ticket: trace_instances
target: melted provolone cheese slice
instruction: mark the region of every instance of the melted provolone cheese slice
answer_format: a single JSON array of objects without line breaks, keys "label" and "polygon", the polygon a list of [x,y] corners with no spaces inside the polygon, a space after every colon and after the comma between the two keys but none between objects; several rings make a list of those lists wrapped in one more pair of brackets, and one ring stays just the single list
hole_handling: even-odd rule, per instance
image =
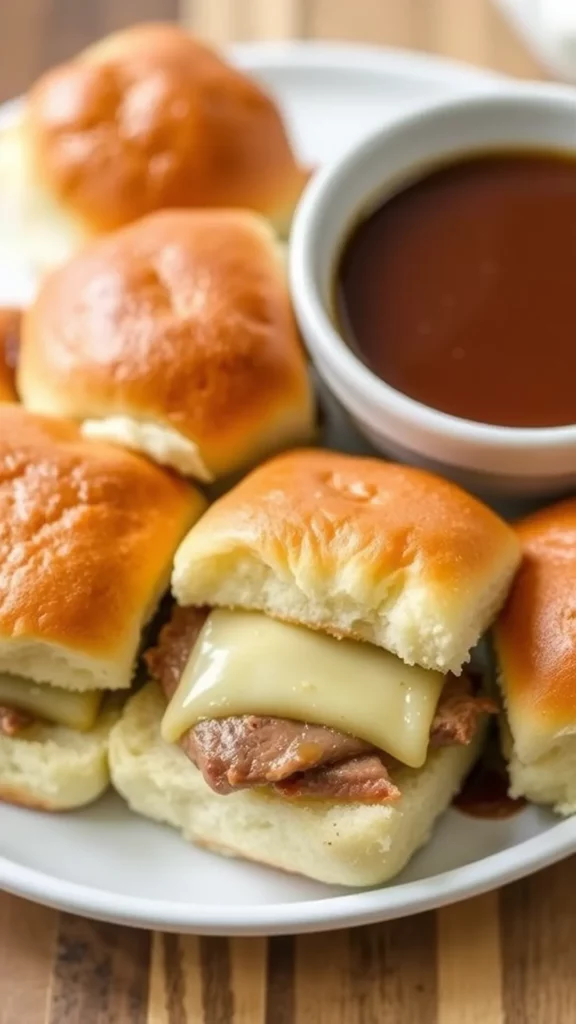
[{"label": "melted provolone cheese slice", "polygon": [[368,643],[335,639],[309,629],[277,622],[260,613],[217,610],[210,613],[194,647],[175,694],[169,704],[162,723],[162,736],[169,742],[177,742],[185,732],[203,720],[248,714],[264,715],[326,725],[371,743],[408,765],[419,768],[425,761],[432,721],[444,680],[442,674],[405,665],[400,659]]},{"label": "melted provolone cheese slice", "polygon": [[29,713],[33,717],[82,732],[90,730],[95,723],[102,699],[102,691],[73,692],[49,685],[41,685],[24,678],[4,674],[0,674],[0,705]]}]

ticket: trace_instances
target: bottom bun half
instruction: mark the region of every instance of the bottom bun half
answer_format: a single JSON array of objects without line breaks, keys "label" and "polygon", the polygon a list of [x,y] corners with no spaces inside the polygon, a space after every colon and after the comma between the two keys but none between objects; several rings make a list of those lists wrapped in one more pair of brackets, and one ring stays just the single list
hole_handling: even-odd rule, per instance
[{"label": "bottom bun half", "polygon": [[332,884],[348,886],[369,886],[385,882],[401,871],[415,851],[427,841],[437,817],[445,810],[479,752],[482,739],[481,731],[469,747],[446,747],[431,753],[424,769],[414,770],[402,767],[393,777],[403,794],[394,804],[382,805],[316,803],[298,804],[263,792],[245,791],[222,797],[213,792],[179,747],[166,744],[160,736],[160,724],[166,703],[157,685],[151,682],[127,703],[120,721],[113,728],[110,739],[110,765],[113,784],[135,812],[177,828],[187,840],[225,855],[241,857]]},{"label": "bottom bun half", "polygon": [[514,799],[523,798],[532,803],[552,806],[555,812],[564,816],[576,815],[576,737],[573,732],[557,738],[554,749],[530,763],[523,762],[516,751],[508,721],[503,715],[500,720],[500,729],[502,748],[506,760],[510,783],[509,794]]},{"label": "bottom bun half", "polygon": [[96,724],[90,731],[83,733],[67,728],[45,724],[33,725],[16,737],[0,736],[0,800],[30,808],[51,811],[64,811],[84,806],[96,800],[108,787],[110,780],[108,761],[108,745],[111,729],[118,718],[118,710],[112,709],[101,713]]}]

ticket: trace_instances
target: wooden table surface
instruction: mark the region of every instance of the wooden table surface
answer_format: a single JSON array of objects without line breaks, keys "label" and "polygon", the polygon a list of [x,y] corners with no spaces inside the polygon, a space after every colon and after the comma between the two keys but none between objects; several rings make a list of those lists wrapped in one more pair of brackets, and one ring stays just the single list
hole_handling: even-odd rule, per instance
[{"label": "wooden table surface", "polygon": [[[157,934],[89,922],[0,894],[0,1024],[294,1024],[573,1024],[576,1020],[576,951],[572,941],[576,926],[575,858],[501,891],[451,908],[383,925],[323,936],[265,939],[208,939]],[[540,71],[487,0],[181,0],[0,0],[0,99],[19,93],[43,68],[113,28],[142,19],[178,16],[212,39],[275,38],[298,36],[364,40],[429,50],[523,76],[537,77]]]}]

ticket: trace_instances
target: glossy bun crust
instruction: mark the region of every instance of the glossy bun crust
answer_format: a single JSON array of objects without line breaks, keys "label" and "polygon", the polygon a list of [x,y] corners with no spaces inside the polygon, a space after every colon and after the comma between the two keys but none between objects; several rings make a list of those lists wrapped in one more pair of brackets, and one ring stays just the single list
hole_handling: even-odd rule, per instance
[{"label": "glossy bun crust", "polygon": [[308,175],[296,164],[280,114],[272,100],[252,81],[177,26],[151,24],[136,26],[111,36],[40,78],[28,95],[25,131],[35,175],[56,201],[81,221],[92,234],[110,231],[150,212],[163,208],[229,206],[252,208],[280,221],[288,218]]},{"label": "glossy bun crust", "polygon": [[519,559],[518,544],[513,532],[496,514],[451,483],[420,470],[377,460],[311,450],[282,455],[257,469],[211,507],[181,545],[174,561],[173,588],[179,604],[228,606],[258,609],[284,620],[296,622],[340,636],[368,640],[395,653],[407,663],[458,673],[472,648],[503,602]]},{"label": "glossy bun crust", "polygon": [[540,801],[559,805],[559,810],[576,810],[576,499],[569,499],[529,516],[517,525],[517,534],[522,546],[524,560],[504,609],[496,625],[494,638],[501,683],[508,713],[506,732],[514,791]]},{"label": "glossy bun crust", "polygon": [[89,420],[98,434],[144,450],[156,460],[206,480],[227,474],[277,449],[310,439],[313,427],[313,403],[307,368],[290,303],[283,262],[271,228],[261,217],[245,211],[172,211],[156,214],[92,244],[47,278],[24,322],[18,385],[25,405],[35,411]]},{"label": "glossy bun crust", "polygon": [[21,314],[20,310],[13,308],[0,307],[0,402],[12,402],[18,400],[15,388],[15,373],[18,357]]},{"label": "glossy bun crust", "polygon": [[70,423],[31,415],[18,405],[0,404],[0,670],[72,689],[128,688],[143,626],[152,613],[168,581],[173,553],[181,538],[205,506],[198,493],[143,459],[111,446],[83,440],[77,427]]}]

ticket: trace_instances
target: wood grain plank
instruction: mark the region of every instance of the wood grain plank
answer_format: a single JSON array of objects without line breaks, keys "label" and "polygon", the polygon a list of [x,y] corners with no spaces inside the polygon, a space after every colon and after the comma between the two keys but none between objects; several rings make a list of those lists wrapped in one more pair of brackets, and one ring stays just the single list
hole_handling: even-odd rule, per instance
[{"label": "wood grain plank", "polygon": [[576,1019],[576,964],[574,944],[574,923],[576,919],[576,856],[547,870],[505,888],[501,893],[501,926],[503,969],[505,981],[503,998],[506,1024],[572,1024]]},{"label": "wood grain plank", "polygon": [[55,911],[24,901],[3,893],[0,897],[0,1024],[45,1024],[49,1006],[52,969],[56,946],[58,915]]},{"label": "wood grain plank", "polygon": [[[182,947],[178,936],[173,934],[166,934],[162,936],[163,952],[163,969],[165,980],[166,1002],[169,1024],[185,1024],[187,1018],[185,980],[181,952]],[[193,938],[193,941],[197,948],[198,941]]]},{"label": "wood grain plank", "polygon": [[164,933],[154,932],[151,936],[151,948],[147,1010],[147,1024],[170,1024],[170,1019],[166,981],[166,975],[164,963]]},{"label": "wood grain plank", "polygon": [[549,77],[545,70],[527,49],[494,3],[488,3],[487,10],[488,30],[491,47],[491,66],[506,74],[526,78],[541,79]]},{"label": "wood grain plank", "polygon": [[175,18],[178,12],[178,0],[111,0],[49,0],[8,0],[0,3],[0,39],[3,43],[0,67],[0,100],[23,92],[45,68],[68,58],[105,33],[141,20],[151,20]]},{"label": "wood grain plank", "polygon": [[344,932],[330,933],[320,939],[316,936],[303,936],[297,939],[296,1001],[296,1024],[312,1021],[318,1024],[365,1024],[372,1021],[383,1024],[433,1024],[436,1020],[435,926],[433,913],[381,925]]},{"label": "wood grain plank", "polygon": [[205,1019],[202,991],[202,973],[200,953],[200,939],[194,936],[154,933],[152,937],[152,945],[148,1002],[148,1024],[202,1024],[206,1020],[211,1021],[211,1010]]},{"label": "wood grain plank", "polygon": [[295,999],[296,1011],[295,1016],[297,1024],[310,1020],[320,1024],[353,1024],[354,1018],[350,1016],[350,1008],[348,1004],[350,964],[350,934],[344,930],[321,937],[313,935],[305,935],[297,938],[296,945]]},{"label": "wood grain plank", "polygon": [[181,7],[181,20],[185,25],[198,34],[207,39],[220,44],[233,40],[239,40],[248,38],[250,31],[250,14],[248,5],[243,0],[239,3],[235,0],[183,0]]},{"label": "wood grain plank", "polygon": [[85,920],[66,914],[60,915],[49,1012],[46,1024],[103,1024],[107,1021],[129,1024],[144,1024],[147,1017],[147,997],[150,956],[150,934],[144,931]]},{"label": "wood grain plank", "polygon": [[252,38],[260,40],[301,38],[305,36],[308,22],[307,11],[311,5],[305,0],[276,0],[272,3],[268,0],[252,0],[249,6],[250,16],[250,26]]},{"label": "wood grain plank", "polygon": [[200,959],[202,978],[202,988],[204,1015],[208,1024],[231,1024],[234,1020],[234,1006],[230,962],[230,950],[228,942],[225,938],[200,938]]},{"label": "wood grain plank", "polygon": [[239,0],[180,0],[180,21],[194,31],[218,42],[245,39],[257,40],[294,38],[306,35],[309,9],[312,5],[309,0]]},{"label": "wood grain plank", "polygon": [[234,1009],[234,1024],[264,1024],[266,1011],[266,990],[267,944],[266,939],[256,938],[234,938],[229,941],[230,964]]},{"label": "wood grain plank", "polygon": [[485,0],[469,0],[464,4],[459,0],[444,0],[441,4],[436,4],[436,15],[432,21],[429,45],[435,52],[452,56],[478,64],[489,64],[491,55],[488,15],[488,8]]},{"label": "wood grain plank", "polygon": [[502,981],[499,924],[499,894],[495,892],[441,909],[437,914],[438,940],[437,944],[438,966],[438,1024],[503,1024]]},{"label": "wood grain plank", "polygon": [[469,0],[463,5],[460,0],[442,0],[436,3],[435,16],[428,19],[430,33],[425,47],[440,54],[522,77],[542,77],[542,70],[507,24],[495,5],[482,0]]},{"label": "wood grain plank", "polygon": [[359,0],[349,3],[334,3],[334,0],[315,0],[312,10],[308,14],[309,35],[313,37],[351,41],[365,41],[400,46],[411,46],[418,29],[419,16],[424,7],[419,1],[416,5],[410,0]]},{"label": "wood grain plank", "polygon": [[42,63],[44,67],[59,63],[70,58],[91,42],[100,37],[104,31],[102,15],[103,3],[87,4],[79,4],[72,0],[53,0],[46,8],[42,29],[42,35],[44,42],[42,52]]},{"label": "wood grain plank", "polygon": [[0,66],[0,101],[10,98],[24,91],[45,65],[44,50],[44,25],[46,6],[46,0],[19,0],[13,3],[0,3],[0,38],[3,42]]},{"label": "wood grain plank", "polygon": [[107,33],[130,25],[138,22],[153,21],[177,20],[179,16],[179,0],[120,0],[100,0],[102,12],[103,32]]},{"label": "wood grain plank", "polygon": [[295,1024],[295,939],[289,935],[270,938],[268,945],[266,994],[266,1009],[265,1020],[266,1024]]},{"label": "wood grain plank", "polygon": [[[179,944],[181,960],[181,968],[184,980],[186,1024],[213,1024],[213,1020],[209,997],[208,998],[208,1011],[206,1015],[206,1004],[203,994],[203,982],[201,960],[200,940],[196,935],[179,936]],[[214,1018],[214,1024],[218,1021]]]},{"label": "wood grain plank", "polygon": [[115,0],[100,0],[96,2],[84,3],[77,0],[51,0],[50,4],[44,4],[40,21],[42,46],[40,65],[45,67],[69,58],[97,39],[109,33],[140,21],[172,20],[178,17],[179,0],[124,0],[120,3]]},{"label": "wood grain plank", "polygon": [[373,1020],[386,1024],[436,1024],[437,985],[434,954],[436,938],[434,914],[426,914],[350,932],[350,992],[349,1005],[359,1005],[358,1024]]}]

